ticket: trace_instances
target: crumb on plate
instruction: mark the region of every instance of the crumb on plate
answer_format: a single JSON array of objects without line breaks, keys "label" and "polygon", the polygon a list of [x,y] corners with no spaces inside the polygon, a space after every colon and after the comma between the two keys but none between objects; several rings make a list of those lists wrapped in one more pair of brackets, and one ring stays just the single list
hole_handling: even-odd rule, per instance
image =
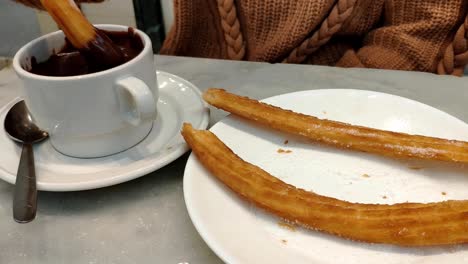
[{"label": "crumb on plate", "polygon": [[285,150],[280,148],[276,151],[279,153],[285,153],[285,154],[293,152],[290,150]]}]

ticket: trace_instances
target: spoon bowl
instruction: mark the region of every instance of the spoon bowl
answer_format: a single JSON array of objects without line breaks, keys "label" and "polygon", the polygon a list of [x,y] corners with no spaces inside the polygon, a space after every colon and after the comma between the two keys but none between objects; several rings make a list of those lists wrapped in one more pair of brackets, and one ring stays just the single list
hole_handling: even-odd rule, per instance
[{"label": "spoon bowl", "polygon": [[33,144],[42,141],[48,137],[48,133],[40,129],[34,122],[24,101],[20,101],[13,106],[6,115],[4,123],[4,129],[12,140],[23,144],[16,180],[14,193],[13,206],[13,216],[15,220],[20,223],[26,223],[31,221],[35,218],[37,206],[37,193],[34,161]]},{"label": "spoon bowl", "polygon": [[10,109],[5,118],[4,128],[10,138],[17,142],[22,143],[29,143],[33,144],[43,140],[48,137],[48,133],[42,130],[35,124],[33,119],[29,112],[24,100],[18,102]]}]

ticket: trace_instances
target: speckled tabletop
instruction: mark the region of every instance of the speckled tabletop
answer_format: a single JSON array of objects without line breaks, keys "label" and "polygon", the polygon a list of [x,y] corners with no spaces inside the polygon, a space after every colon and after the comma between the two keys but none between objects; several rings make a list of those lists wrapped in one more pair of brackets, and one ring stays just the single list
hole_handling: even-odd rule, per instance
[{"label": "speckled tabletop", "polygon": [[[13,185],[0,181],[0,264],[13,263],[151,263],[221,263],[220,259],[211,251],[198,234],[191,223],[184,204],[182,184],[183,172],[188,155],[184,155],[169,165],[144,177],[111,187],[89,191],[62,193],[40,192],[37,220],[28,224],[16,224],[12,219],[11,212]],[[156,68],[181,76],[204,90],[209,87],[218,87],[259,99],[294,91],[327,88],[349,88],[379,91],[406,97],[435,107],[468,122],[468,79],[422,73],[360,69],[345,69],[299,65],[288,65],[160,56],[156,56]],[[20,94],[19,81],[9,66],[0,71],[0,106]],[[210,124],[215,123],[225,116],[224,112],[212,108]]]}]

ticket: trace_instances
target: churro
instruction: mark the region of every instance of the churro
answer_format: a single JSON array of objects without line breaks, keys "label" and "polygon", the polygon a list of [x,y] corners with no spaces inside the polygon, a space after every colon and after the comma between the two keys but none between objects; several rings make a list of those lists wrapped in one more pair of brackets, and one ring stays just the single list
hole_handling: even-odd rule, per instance
[{"label": "churro", "polygon": [[267,126],[280,131],[302,136],[314,141],[337,147],[400,158],[413,158],[464,163],[468,163],[468,142],[416,135],[394,132],[353,125],[306,115],[283,109],[251,99],[226,92],[225,90],[212,88],[207,90],[203,96],[204,100],[216,107],[241,117]]},{"label": "churro", "polygon": [[406,246],[425,246],[464,243],[468,242],[468,201],[447,201],[423,204],[419,203],[403,203],[390,205],[368,204],[353,203],[323,196],[294,187],[276,178],[260,168],[245,161],[239,157],[213,134],[209,131],[196,130],[190,125],[184,124],[182,134],[188,144],[200,162],[220,181],[245,200],[288,221],[301,225],[307,228],[325,232],[353,240],[360,241],[391,244]]}]

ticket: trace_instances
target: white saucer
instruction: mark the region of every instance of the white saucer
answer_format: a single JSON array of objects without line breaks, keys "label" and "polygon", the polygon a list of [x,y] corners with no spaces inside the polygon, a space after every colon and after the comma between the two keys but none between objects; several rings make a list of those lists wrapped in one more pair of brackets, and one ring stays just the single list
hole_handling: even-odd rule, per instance
[{"label": "white saucer", "polygon": [[[177,76],[164,72],[157,71],[160,92],[157,121],[147,138],[136,146],[118,154],[101,158],[91,159],[83,159],[66,156],[56,151],[47,141],[34,147],[37,182],[38,189],[45,191],[75,191],[99,188],[125,182],[142,176],[158,169],[173,161],[189,150],[179,132],[183,122],[189,122],[201,129],[208,127],[209,117],[209,110],[201,97],[201,92],[191,83]],[[3,129],[0,129],[0,178],[14,185],[21,147],[10,140]],[[6,114],[12,105],[22,98],[17,98],[0,109],[0,120],[2,125]]]}]

